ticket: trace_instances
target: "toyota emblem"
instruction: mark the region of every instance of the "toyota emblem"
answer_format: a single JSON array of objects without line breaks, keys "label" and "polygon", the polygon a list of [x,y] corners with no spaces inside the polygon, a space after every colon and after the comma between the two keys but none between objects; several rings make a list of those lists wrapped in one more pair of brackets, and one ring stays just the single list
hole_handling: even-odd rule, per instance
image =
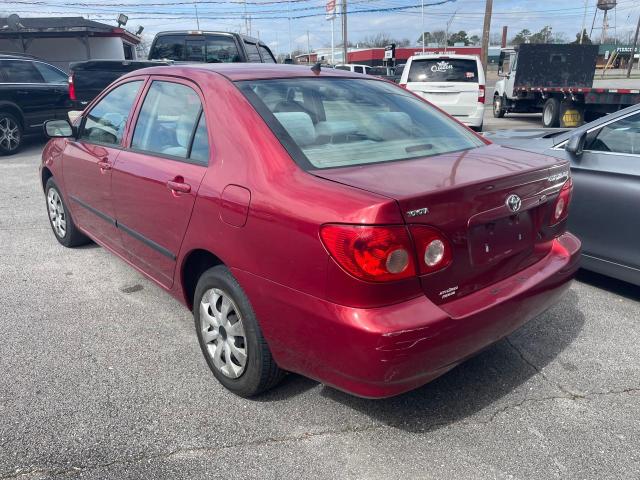
[{"label": "toyota emblem", "polygon": [[506,201],[506,205],[509,209],[510,211],[515,213],[516,212],[520,210],[522,202],[520,197],[518,195],[512,194],[507,197]]}]

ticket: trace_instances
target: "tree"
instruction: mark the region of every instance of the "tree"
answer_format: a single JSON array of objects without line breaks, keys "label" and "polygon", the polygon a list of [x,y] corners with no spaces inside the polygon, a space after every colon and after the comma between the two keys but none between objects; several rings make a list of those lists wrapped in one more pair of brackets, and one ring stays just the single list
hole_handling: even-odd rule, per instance
[{"label": "tree", "polygon": [[527,43],[528,39],[532,35],[530,31],[527,29],[523,29],[517,34],[515,36],[511,41],[510,43],[513,45],[518,45],[523,43]]},{"label": "tree", "polygon": [[529,43],[549,43],[551,39],[551,34],[552,28],[549,26],[545,26],[538,32],[532,35],[529,40]]},{"label": "tree", "polygon": [[473,45],[475,46],[480,45],[481,41],[481,38],[477,35],[473,35],[469,38],[469,42]]},{"label": "tree", "polygon": [[466,32],[461,30],[461,31],[451,34],[448,39],[447,42],[449,46],[453,46],[456,43],[464,43],[465,46],[469,45],[470,42]]},{"label": "tree", "polygon": [[369,35],[365,37],[362,41],[357,43],[361,46],[369,48],[384,47],[393,43],[398,43],[391,36],[385,33],[378,33],[374,35]]},{"label": "tree", "polygon": [[592,40],[590,39],[586,30],[585,28],[582,33],[578,32],[576,35],[576,40],[570,43],[575,44],[580,44],[580,40],[582,35],[582,44],[592,44]]},{"label": "tree", "polygon": [[430,43],[434,43],[440,45],[444,45],[445,40],[446,36],[446,32],[443,30],[439,30],[432,32],[425,32],[418,38],[417,43],[422,46],[422,40],[424,36],[424,41],[425,45]]}]

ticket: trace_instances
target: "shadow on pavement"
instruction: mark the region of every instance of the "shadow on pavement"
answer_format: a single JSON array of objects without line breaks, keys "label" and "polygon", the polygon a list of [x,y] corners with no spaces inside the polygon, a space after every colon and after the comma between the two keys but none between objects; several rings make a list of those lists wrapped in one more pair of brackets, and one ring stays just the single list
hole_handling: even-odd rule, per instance
[{"label": "shadow on pavement", "polygon": [[640,301],[640,286],[639,286],[610,277],[594,272],[582,269],[578,273],[576,279],[580,281],[615,294],[620,295],[632,300]]},{"label": "shadow on pavement", "polygon": [[[434,430],[462,420],[486,408],[528,380],[573,342],[582,329],[585,321],[577,306],[578,298],[575,292],[569,291],[560,305],[531,321],[516,333],[519,339],[525,338],[533,341],[527,342],[527,351],[535,350],[531,355],[535,360],[536,369],[525,361],[509,340],[503,340],[434,381],[418,389],[393,398],[381,400],[369,400],[355,397],[328,387],[323,388],[320,394],[357,410],[384,424],[410,432],[422,432]],[[307,380],[294,388],[288,387],[293,394],[299,388],[311,388],[315,383],[310,385]]]}]

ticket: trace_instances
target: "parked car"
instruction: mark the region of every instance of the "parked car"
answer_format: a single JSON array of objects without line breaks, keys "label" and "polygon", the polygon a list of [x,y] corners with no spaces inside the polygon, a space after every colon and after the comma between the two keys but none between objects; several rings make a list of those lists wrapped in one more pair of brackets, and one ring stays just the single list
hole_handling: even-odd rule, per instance
[{"label": "parked car", "polygon": [[29,55],[2,53],[0,57],[0,155],[7,155],[15,153],[20,149],[25,135],[42,132],[45,120],[65,118],[68,111],[71,107],[69,98],[66,73],[51,65]]},{"label": "parked car", "polygon": [[72,127],[64,120],[45,124],[52,139],[43,150],[41,173],[52,231],[61,245],[73,247],[92,239],[134,266],[193,311],[199,344],[215,377],[230,390],[242,396],[255,395],[276,384],[285,371],[296,372],[357,395],[377,398],[398,394],[428,382],[509,333],[559,300],[578,266],[580,242],[565,230],[571,183],[567,161],[493,145],[407,91],[380,79],[335,70],[283,65],[212,65],[157,67],[126,74],[94,100]]},{"label": "parked car", "polygon": [[466,125],[477,131],[481,131],[483,126],[485,91],[485,77],[482,64],[477,56],[452,54],[442,55],[436,54],[414,55],[408,59],[399,83],[409,90],[414,92],[445,111]]},{"label": "parked car", "polygon": [[369,74],[372,67],[367,65],[353,64],[339,64],[334,66],[335,69],[347,71],[355,73],[365,74]]},{"label": "parked car", "polygon": [[493,141],[516,148],[552,156],[570,162],[574,188],[569,227],[581,240],[583,245],[582,268],[640,285],[640,250],[637,239],[640,228],[640,167],[640,105],[635,105],[574,129],[541,129],[518,131],[499,131],[488,134]]},{"label": "parked car", "polygon": [[75,108],[82,109],[106,87],[113,81],[128,72],[143,68],[176,63],[276,63],[276,59],[267,45],[258,39],[237,33],[213,31],[201,31],[170,31],[160,32],[154,37],[147,60],[89,60],[70,64],[69,86],[71,97],[74,102]]},{"label": "parked car", "polygon": [[387,80],[394,81],[395,79],[395,68],[387,66],[374,66],[369,69],[368,74],[376,76]]}]

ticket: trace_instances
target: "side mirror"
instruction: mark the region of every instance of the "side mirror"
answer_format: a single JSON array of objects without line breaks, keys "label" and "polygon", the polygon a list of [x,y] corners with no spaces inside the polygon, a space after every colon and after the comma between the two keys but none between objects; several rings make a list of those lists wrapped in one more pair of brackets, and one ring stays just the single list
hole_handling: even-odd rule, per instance
[{"label": "side mirror", "polygon": [[45,122],[44,127],[45,133],[47,137],[52,138],[59,138],[74,137],[74,132],[72,127],[67,120],[50,120]]},{"label": "side mirror", "polygon": [[582,155],[587,135],[586,131],[582,131],[580,132],[576,132],[570,136],[565,146],[565,151],[566,151],[578,157]]}]

